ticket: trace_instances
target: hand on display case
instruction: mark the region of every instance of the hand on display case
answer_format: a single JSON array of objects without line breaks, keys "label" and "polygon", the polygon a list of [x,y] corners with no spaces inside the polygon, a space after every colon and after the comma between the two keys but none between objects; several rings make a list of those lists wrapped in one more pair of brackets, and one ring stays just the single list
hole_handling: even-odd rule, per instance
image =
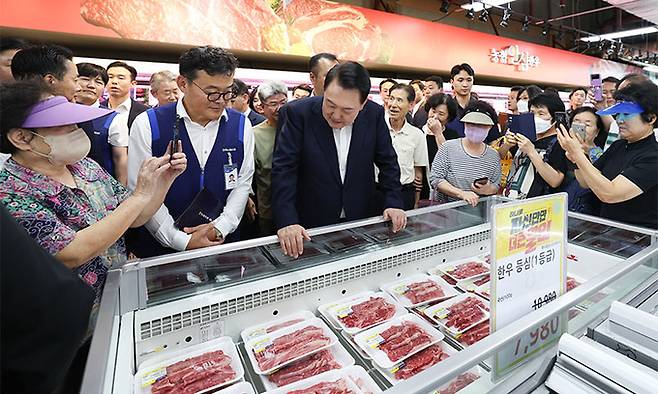
[{"label": "hand on display case", "polygon": [[470,205],[474,207],[478,204],[479,200],[479,196],[474,192],[470,191],[462,191],[459,197],[463,200],[470,204]]},{"label": "hand on display case", "polygon": [[394,234],[401,230],[405,228],[407,223],[407,218],[406,214],[403,210],[394,208],[388,208],[384,210],[383,216],[385,220],[391,220],[392,224],[392,230]]},{"label": "hand on display case", "polygon": [[284,227],[278,230],[277,235],[282,249],[285,255],[295,258],[299,257],[303,252],[303,244],[304,240],[309,241],[311,240],[310,236],[305,228],[299,225],[295,224]]},{"label": "hand on display case", "polygon": [[186,250],[190,250],[212,246],[216,246],[221,244],[225,241],[223,237],[218,237],[217,231],[215,229],[214,223],[203,224],[195,227],[188,227],[184,228],[184,232],[192,235],[187,245]]}]

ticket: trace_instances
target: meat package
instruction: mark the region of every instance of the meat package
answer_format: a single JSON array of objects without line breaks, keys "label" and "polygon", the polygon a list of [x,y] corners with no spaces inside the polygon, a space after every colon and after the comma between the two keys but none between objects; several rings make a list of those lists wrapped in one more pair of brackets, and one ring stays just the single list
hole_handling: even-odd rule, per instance
[{"label": "meat package", "polygon": [[221,283],[265,273],[275,271],[276,267],[272,265],[265,255],[258,250],[248,249],[250,250],[228,252],[209,256],[202,257],[195,259],[204,269],[208,277],[211,282]]},{"label": "meat package", "polygon": [[204,270],[198,263],[193,260],[186,260],[157,266],[153,266],[145,269],[146,282],[150,300],[160,294],[176,290],[182,288],[192,288],[199,284],[208,282],[208,278]]},{"label": "meat package", "polygon": [[249,382],[242,381],[234,384],[228,387],[214,393],[215,394],[257,394],[253,387]]},{"label": "meat package", "polygon": [[439,389],[436,394],[455,394],[469,385],[478,379],[479,379],[482,374],[477,367],[472,370],[464,373],[460,375],[452,381]]},{"label": "meat package", "polygon": [[575,278],[571,276],[569,276],[567,277],[566,286],[566,290],[567,292],[574,289],[582,283],[582,281],[578,280]]},{"label": "meat package", "polygon": [[396,233],[393,233],[390,222],[381,222],[383,223],[378,223],[357,228],[358,232],[372,239],[376,242],[380,243],[384,243],[406,238],[413,236],[410,232],[404,229],[401,230]]},{"label": "meat package", "polygon": [[381,388],[378,385],[363,367],[354,365],[342,369],[346,374],[355,384],[363,394],[378,394],[382,392]]},{"label": "meat package", "polygon": [[301,322],[306,320],[310,320],[317,317],[310,311],[300,311],[268,322],[256,325],[245,328],[241,333],[241,337],[244,343],[246,343],[253,339]]},{"label": "meat package", "polygon": [[394,367],[389,371],[393,376],[395,380],[405,380],[433,366],[449,357],[450,355],[455,353],[456,351],[443,342],[433,345],[421,351],[406,359]]},{"label": "meat package", "polygon": [[328,371],[342,368],[354,365],[355,361],[348,351],[339,343],[329,348],[312,354],[292,363],[282,367],[269,375],[259,375],[266,390],[272,390],[319,374]]},{"label": "meat package", "polygon": [[357,302],[360,300],[368,299],[368,298],[376,293],[372,291],[364,291],[338,300],[329,302],[318,306],[318,311],[321,315],[325,317],[332,327],[338,330],[342,330],[343,329],[341,325],[335,316],[331,312],[332,309],[351,302]]},{"label": "meat package", "polygon": [[485,320],[471,328],[465,332],[455,337],[462,345],[469,346],[488,336],[490,332],[490,324],[489,320]]},{"label": "meat package", "polygon": [[489,307],[488,302],[477,296],[465,293],[430,307],[425,310],[426,315],[443,327],[448,332],[453,335],[461,334],[478,324],[489,319]]},{"label": "meat package", "polygon": [[372,243],[359,234],[356,233],[349,230],[343,230],[314,236],[313,241],[321,244],[335,252],[340,252],[371,244]]},{"label": "meat package", "polygon": [[459,282],[457,285],[458,288],[465,292],[474,292],[479,287],[484,285],[489,286],[490,279],[490,275],[486,275],[488,276],[483,276],[470,279]]},{"label": "meat package", "polygon": [[456,290],[445,281],[437,276],[421,274],[416,274],[395,282],[383,285],[382,289],[395,297],[403,306],[411,308],[431,302],[443,300],[459,294]]},{"label": "meat package", "polygon": [[268,394],[356,394],[363,394],[356,384],[352,381],[343,369],[338,369],[325,372],[291,384],[272,390],[265,392]]},{"label": "meat package", "polygon": [[191,346],[187,348],[169,353],[167,358],[163,356],[147,360],[140,367],[135,376],[134,392],[144,394],[204,393],[233,383],[243,378],[244,372],[237,350],[230,337],[222,337],[217,339]]},{"label": "meat package", "polygon": [[[478,256],[478,257],[445,263],[436,267],[436,270],[447,275],[456,281],[459,282],[473,278],[489,275],[490,271],[490,266],[485,260],[483,256]],[[434,269],[431,273],[435,273]]]},{"label": "meat package", "polygon": [[395,316],[399,316],[408,312],[389,295],[383,292],[379,292],[360,298],[352,299],[333,307],[329,308],[329,313],[344,331],[352,335],[383,322],[389,320]]},{"label": "meat package", "polygon": [[443,339],[444,335],[418,316],[413,314],[407,314],[388,321],[356,335],[354,339],[356,344],[367,353],[380,368],[390,368],[399,362]]},{"label": "meat package", "polygon": [[252,339],[244,344],[255,372],[259,374],[269,374],[282,367],[316,352],[330,347],[337,343],[338,339],[320,319],[316,318],[310,320],[306,320],[259,337]]}]

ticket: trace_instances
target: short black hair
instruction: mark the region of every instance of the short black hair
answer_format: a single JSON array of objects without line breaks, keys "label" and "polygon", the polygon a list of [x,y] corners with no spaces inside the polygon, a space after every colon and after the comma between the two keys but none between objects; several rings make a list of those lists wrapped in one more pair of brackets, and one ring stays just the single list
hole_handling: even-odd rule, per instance
[{"label": "short black hair", "polygon": [[395,80],[390,78],[389,78],[382,80],[379,84],[380,92],[383,84],[388,83],[393,83],[391,84],[395,85],[399,83]]},{"label": "short black hair", "polygon": [[256,86],[252,88],[250,93],[249,94],[249,106],[252,111],[256,111],[254,104],[255,99],[258,97],[258,90],[259,86]]},{"label": "short black hair", "polygon": [[63,78],[66,72],[66,62],[73,60],[73,54],[70,49],[57,45],[40,45],[26,48],[18,51],[12,60],[11,68],[13,77],[18,80],[41,78],[49,74],[60,80]]},{"label": "short black hair", "polygon": [[645,75],[638,73],[630,73],[625,75],[617,82],[616,87],[618,89],[620,85],[624,82],[628,80],[631,82],[650,80]]},{"label": "short black hair", "polygon": [[415,79],[411,81],[410,80],[409,85],[413,87],[412,85],[419,85],[419,86],[422,91],[425,87],[425,85],[422,80],[416,79]]},{"label": "short black hair", "polygon": [[114,67],[120,67],[125,69],[129,71],[131,75],[131,81],[135,81],[137,77],[137,70],[133,67],[126,63],[121,61],[114,61],[107,66],[107,70]]},{"label": "short black hair", "polygon": [[16,147],[8,140],[7,136],[10,130],[21,127],[28,115],[31,108],[40,101],[47,91],[41,80],[26,80],[2,84],[0,91],[0,152],[8,154],[12,154],[16,151]]},{"label": "short black hair", "polygon": [[338,61],[337,57],[333,54],[324,52],[323,53],[319,53],[313,56],[309,59],[308,68],[309,71],[314,72],[314,71],[317,67],[321,59],[326,59],[330,61]]},{"label": "short black hair", "polygon": [[307,92],[310,94],[311,94],[313,89],[312,88],[310,85],[306,84],[301,84],[294,87],[293,88],[291,92],[293,93],[297,90],[302,90]]},{"label": "short black hair", "polygon": [[570,100],[574,94],[578,91],[583,91],[587,96],[587,88],[583,87],[576,87],[570,92],[568,97],[569,97]]},{"label": "short black hair", "polygon": [[527,92],[528,94],[529,100],[530,100],[538,95],[543,93],[542,89],[539,86],[535,85],[528,85],[523,88],[523,89],[518,91],[517,96],[517,100],[523,92]]},{"label": "short black hair", "polygon": [[468,75],[473,77],[475,73],[473,69],[470,65],[466,63],[464,63],[453,66],[450,72],[450,76],[451,80],[462,71],[465,71]]},{"label": "short black hair", "polygon": [[498,124],[498,116],[494,108],[490,104],[485,101],[481,100],[472,100],[467,106],[464,110],[464,114],[471,112],[477,112],[486,113],[490,117],[492,121],[494,126]]},{"label": "short black hair", "polygon": [[529,100],[529,107],[536,106],[534,107],[539,107],[543,106],[547,108],[553,120],[555,119],[555,112],[565,112],[565,106],[563,101],[558,96],[553,93],[542,93]]},{"label": "short black hair", "polygon": [[617,86],[620,82],[620,79],[617,78],[613,76],[608,76],[602,80],[602,83],[613,83]]},{"label": "short black hair", "polygon": [[109,80],[107,72],[105,68],[101,66],[96,64],[83,62],[77,64],[78,75],[82,77],[93,78],[100,76],[106,86]]},{"label": "short black hair", "polygon": [[[641,115],[644,122],[649,123],[651,122],[651,115],[658,117],[658,86],[649,80],[640,80],[631,83],[622,89],[616,91],[614,98],[619,101],[631,101],[640,105],[644,111]],[[654,119],[653,124],[653,128],[656,128],[658,121]]]},{"label": "short black hair", "polygon": [[516,86],[512,86],[510,89],[511,92],[518,92],[524,90],[524,87],[519,85],[514,85]]},{"label": "short black hair", "polygon": [[428,98],[424,106],[425,112],[429,113],[430,109],[438,107],[440,105],[445,104],[448,110],[448,122],[449,122],[455,119],[457,115],[457,104],[455,100],[449,95],[444,93],[440,93],[432,95]]},{"label": "short black hair", "polygon": [[20,50],[28,48],[31,45],[27,41],[20,38],[14,37],[8,37],[0,39],[0,52],[8,50]]},{"label": "short black hair", "polygon": [[219,47],[207,46],[195,47],[189,49],[182,54],[179,59],[179,74],[191,81],[197,78],[197,71],[203,71],[212,76],[220,74],[228,76],[232,76],[238,66],[238,60],[233,54]]},{"label": "short black hair", "polygon": [[596,126],[599,132],[598,133],[594,140],[594,144],[602,149],[604,148],[607,140],[608,132],[605,127],[601,116],[596,113],[597,110],[595,108],[587,106],[583,106],[576,109],[571,112],[570,121],[569,119],[571,125],[575,116],[579,114],[584,112],[588,112],[594,115],[596,119]]},{"label": "short black hair", "polygon": [[436,75],[432,75],[424,79],[425,82],[430,81],[435,82],[439,88],[442,88],[443,86],[443,81],[442,77]]},{"label": "short black hair", "polygon": [[360,99],[362,103],[365,103],[368,98],[369,93],[371,89],[371,83],[369,74],[365,67],[356,62],[348,61],[334,66],[327,74],[324,84],[324,88],[326,92],[328,86],[335,80],[343,89],[355,89],[359,91]]},{"label": "short black hair", "polygon": [[242,80],[235,78],[233,81],[233,87],[235,94],[239,96],[245,94],[249,94],[249,86],[245,84]]},{"label": "short black hair", "polygon": [[414,102],[416,98],[415,90],[412,86],[405,84],[399,83],[394,85],[393,85],[389,91],[389,92],[393,92],[395,90],[402,90],[406,92],[407,98],[410,103]]},{"label": "short black hair", "polygon": [[552,87],[547,87],[545,88],[544,89],[544,93],[548,93],[557,95],[559,98],[559,92],[556,88]]}]

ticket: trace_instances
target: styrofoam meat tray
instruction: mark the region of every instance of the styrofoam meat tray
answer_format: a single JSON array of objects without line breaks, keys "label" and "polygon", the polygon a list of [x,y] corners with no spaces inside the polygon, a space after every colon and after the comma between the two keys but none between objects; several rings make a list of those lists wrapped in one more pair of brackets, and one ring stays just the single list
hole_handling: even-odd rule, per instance
[{"label": "styrofoam meat tray", "polygon": [[[351,366],[355,364],[355,360],[345,348],[339,343],[337,343],[329,349],[335,360],[342,368]],[[273,390],[279,388],[276,384],[269,380],[268,375],[258,375],[262,383],[266,390]],[[304,362],[304,359],[303,359],[298,362]]]},{"label": "styrofoam meat tray", "polygon": [[[293,321],[298,320],[300,321],[292,324],[300,323],[299,322],[316,318],[316,317],[312,312],[304,310],[263,323],[251,326],[244,329],[241,333],[241,337],[244,343],[246,343],[251,340],[260,336],[268,334],[267,329]],[[272,332],[285,327],[280,327],[270,332]]]},{"label": "styrofoam meat tray", "polygon": [[[429,272],[436,274],[437,271],[445,274],[459,283],[466,280],[474,278],[478,278],[490,274],[490,265],[480,256],[476,256],[478,257],[464,259],[452,262],[448,262],[443,264],[438,265],[435,270]],[[483,264],[487,271],[474,275],[464,278],[458,278],[453,275],[453,272],[460,266],[470,262],[477,262]]]},{"label": "styrofoam meat tray", "polygon": [[[459,294],[454,288],[441,277],[433,275],[419,274],[415,274],[401,280],[382,285],[381,289],[389,293],[404,306],[408,308],[411,308],[437,301],[448,299]],[[408,286],[414,283],[424,282],[429,280],[432,281],[438,285],[444,292],[444,296],[432,299],[429,299],[418,303],[414,303],[405,295],[408,289]]]},{"label": "styrofoam meat tray", "polygon": [[230,366],[236,374],[234,378],[218,385],[212,386],[197,393],[202,393],[214,391],[218,388],[229,385],[242,379],[244,375],[244,369],[235,345],[230,337],[221,337],[213,340],[193,345],[187,348],[178,350],[166,355],[156,356],[142,364],[135,375],[134,382],[134,393],[147,394],[151,394],[151,386],[158,380],[166,376],[166,367],[181,361],[215,351],[220,350],[225,354],[231,358]]},{"label": "styrofoam meat tray", "polygon": [[[393,319],[358,334],[354,337],[355,343],[369,355],[376,364],[383,368],[391,368],[397,363],[433,344],[443,340],[444,335],[421,318],[414,314],[409,313]],[[411,322],[417,325],[430,336],[430,341],[425,344],[395,360],[391,360],[384,351],[378,348],[384,341],[380,334],[391,327],[402,324],[404,322]]]},{"label": "styrofoam meat tray", "polygon": [[407,310],[392,297],[387,293],[383,292],[379,292],[355,299],[351,299],[346,302],[329,308],[328,311],[333,321],[336,321],[341,329],[351,335],[354,335],[371,327],[375,326],[384,322],[385,320],[380,322],[374,323],[362,328],[356,327],[347,327],[341,319],[342,318],[348,316],[352,311],[352,306],[359,304],[368,300],[372,297],[376,298],[380,297],[390,304],[394,306],[395,310],[394,314],[387,320],[406,314]]},{"label": "styrofoam meat tray", "polygon": [[364,394],[375,394],[382,393],[382,391],[378,384],[373,379],[362,366],[353,365],[343,369],[348,376],[357,386]]},{"label": "styrofoam meat tray", "polygon": [[464,292],[474,292],[478,287],[486,285],[487,287],[490,283],[490,278],[487,276],[480,276],[482,277],[477,277],[465,280],[457,283],[457,287]]},{"label": "styrofoam meat tray", "polygon": [[[401,368],[404,364],[404,361],[395,364],[392,368],[382,368],[377,365],[377,370],[381,372],[381,373],[390,383],[394,385],[403,380],[395,378],[395,372]],[[439,345],[443,348],[441,349],[450,356],[455,355],[458,351],[443,341],[440,342],[435,345]],[[436,365],[440,364],[441,360],[439,363],[435,364]]]},{"label": "styrofoam meat tray", "polygon": [[473,297],[483,302],[486,307],[490,308],[489,302],[481,297],[468,293],[464,293],[455,297],[427,308],[425,311],[426,316],[435,321],[445,330],[454,336],[454,335],[461,334],[478,324],[489,319],[490,313],[486,310],[482,310],[483,314],[482,318],[463,329],[459,330],[452,327],[447,327],[447,316],[449,312],[449,308],[456,303],[463,301],[470,297]]},{"label": "styrofoam meat tray", "polygon": [[215,393],[216,394],[257,394],[250,382],[242,382],[236,383]]},{"label": "styrofoam meat tray", "polygon": [[334,382],[340,380],[344,380],[349,390],[357,394],[364,394],[353,381],[349,377],[343,369],[338,369],[325,372],[291,384],[272,390],[266,392],[266,394],[285,394],[297,390],[303,390],[322,382]]},{"label": "styrofoam meat tray", "polygon": [[[329,348],[337,343],[338,339],[326,324],[320,318],[314,318],[289,326],[266,335],[255,338],[245,343],[245,348],[254,369],[257,374],[270,374],[281,367],[292,363],[307,356],[323,349]],[[262,370],[258,364],[255,355],[255,351],[260,352],[264,351],[278,338],[310,326],[320,327],[325,335],[330,339],[328,344],[296,357],[276,365],[267,370]]]},{"label": "styrofoam meat tray", "polygon": [[330,309],[352,301],[368,297],[376,293],[372,291],[365,291],[348,297],[326,303],[318,306],[318,311],[321,315],[325,317],[332,327],[339,330],[342,330],[342,327],[338,321],[329,311]]}]

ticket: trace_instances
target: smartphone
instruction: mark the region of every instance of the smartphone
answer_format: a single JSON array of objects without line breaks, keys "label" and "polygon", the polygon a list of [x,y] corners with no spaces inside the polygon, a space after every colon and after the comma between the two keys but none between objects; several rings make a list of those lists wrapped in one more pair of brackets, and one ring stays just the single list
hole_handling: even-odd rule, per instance
[{"label": "smartphone", "polygon": [[596,101],[599,102],[603,101],[602,90],[602,82],[600,76],[600,74],[591,74],[590,77],[590,85],[591,87]]},{"label": "smartphone", "polygon": [[566,112],[556,112],[555,114],[556,128],[559,129],[559,125],[563,125],[567,131],[568,130],[570,129],[568,119]]},{"label": "smartphone", "polygon": [[488,177],[483,177],[481,178],[475,179],[473,183],[476,184],[483,185],[487,183],[489,179]]},{"label": "smartphone", "polygon": [[176,114],[176,119],[174,123],[171,143],[170,162],[172,161],[173,157],[173,153],[177,152],[180,139],[179,125],[180,121],[180,117]]},{"label": "smartphone", "polygon": [[584,141],[586,137],[586,129],[585,125],[577,123],[576,124],[572,124],[571,129],[572,132],[576,135],[580,136],[580,138]]}]

